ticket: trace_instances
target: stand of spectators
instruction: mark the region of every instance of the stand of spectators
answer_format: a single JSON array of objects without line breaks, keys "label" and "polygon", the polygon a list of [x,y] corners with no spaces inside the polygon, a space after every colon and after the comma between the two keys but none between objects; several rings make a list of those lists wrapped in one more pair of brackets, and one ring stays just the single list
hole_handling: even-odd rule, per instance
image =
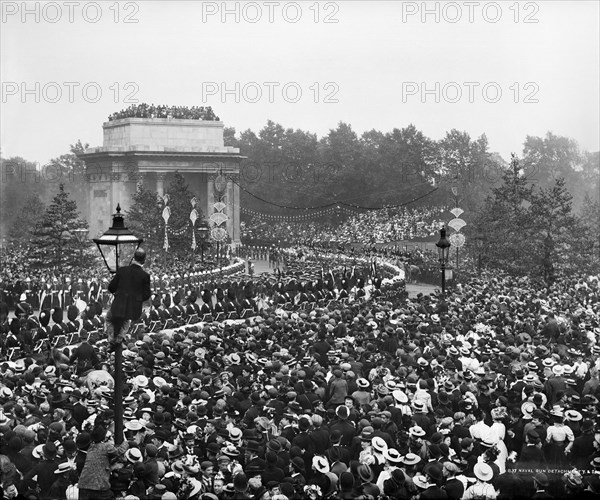
[{"label": "stand of spectators", "polygon": [[187,107],[189,106],[171,106],[142,103],[140,104],[133,104],[123,110],[111,114],[107,119],[111,121],[126,118],[160,118],[183,119],[189,119],[211,121],[219,121],[219,117],[217,117],[211,107],[197,106]]},{"label": "stand of spectators", "polygon": [[444,224],[440,217],[445,208],[428,207],[426,208],[409,209],[403,208],[397,209],[373,210],[353,215],[341,224],[310,222],[295,223],[291,222],[264,221],[256,217],[251,218],[242,228],[242,241],[251,245],[255,241],[266,241],[290,244],[299,244],[310,245],[320,242],[332,242],[336,244],[358,243],[367,245],[419,238],[435,235]]}]

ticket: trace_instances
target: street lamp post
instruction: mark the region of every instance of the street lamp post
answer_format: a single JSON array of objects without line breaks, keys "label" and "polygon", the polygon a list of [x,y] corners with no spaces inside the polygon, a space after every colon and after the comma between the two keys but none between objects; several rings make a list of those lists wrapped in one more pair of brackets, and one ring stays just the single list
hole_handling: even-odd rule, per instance
[{"label": "street lamp post", "polygon": [[[109,271],[114,274],[121,265],[129,265],[133,258],[135,252],[143,241],[143,239],[137,237],[124,226],[124,219],[121,213],[120,205],[117,205],[116,213],[113,216],[112,226],[99,238],[93,238]],[[115,347],[115,383],[114,400],[115,422],[115,442],[118,446],[123,440],[123,387],[124,383],[123,376],[123,362],[122,353],[123,347],[121,343],[117,343]]]},{"label": "street lamp post", "polygon": [[73,233],[78,243],[80,256],[80,267],[83,268],[83,250],[88,234],[89,230],[84,228],[74,229]]},{"label": "street lamp post", "polygon": [[440,231],[440,240],[436,244],[438,251],[439,260],[441,265],[441,279],[442,295],[445,296],[446,266],[448,261],[449,253],[451,245],[450,241],[446,238],[446,230],[444,226]]}]

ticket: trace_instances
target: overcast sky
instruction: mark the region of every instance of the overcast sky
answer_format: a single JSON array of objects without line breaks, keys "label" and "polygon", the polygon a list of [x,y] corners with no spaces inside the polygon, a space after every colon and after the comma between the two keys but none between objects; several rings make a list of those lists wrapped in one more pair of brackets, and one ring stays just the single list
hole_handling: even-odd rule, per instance
[{"label": "overcast sky", "polygon": [[451,128],[467,131],[473,138],[486,133],[492,150],[507,158],[512,151],[520,153],[526,135],[544,136],[547,131],[574,138],[584,150],[600,150],[599,109],[599,1],[568,1],[524,2],[410,2],[392,1],[284,2],[162,2],[2,2],[1,51],[2,104],[0,141],[3,157],[18,156],[42,163],[68,151],[68,145],[79,139],[93,146],[102,144],[102,124],[111,113],[127,107],[133,101],[174,105],[211,105],[226,126],[259,131],[270,119],[284,126],[324,135],[341,121],[348,122],[359,135],[371,128],[386,132],[412,123],[429,137],[439,140]]}]

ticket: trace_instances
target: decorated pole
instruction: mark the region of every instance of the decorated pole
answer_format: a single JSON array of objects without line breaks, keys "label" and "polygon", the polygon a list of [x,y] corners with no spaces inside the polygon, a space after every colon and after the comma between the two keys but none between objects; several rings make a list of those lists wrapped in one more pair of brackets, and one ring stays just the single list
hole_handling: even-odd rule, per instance
[{"label": "decorated pole", "polygon": [[163,219],[165,224],[165,228],[164,241],[163,247],[165,251],[164,258],[164,264],[166,267],[167,261],[167,253],[169,248],[168,231],[168,223],[171,213],[170,207],[168,205],[169,199],[169,195],[165,194],[163,197],[163,201],[165,205],[162,214]]},{"label": "decorated pole", "polygon": [[195,207],[196,207],[197,201],[195,197],[191,198],[192,210],[189,217],[192,225],[192,242],[191,246],[192,250],[192,255],[194,256],[197,246],[195,232],[195,224],[198,217],[198,213]]},{"label": "decorated pole", "polygon": [[214,213],[210,215],[209,220],[214,226],[211,230],[211,236],[217,245],[217,261],[219,268],[219,272],[221,273],[222,264],[221,261],[221,242],[225,240],[228,234],[226,228],[226,223],[229,218],[224,212],[224,211],[227,206],[223,201],[224,196],[227,183],[227,179],[220,172],[214,181],[215,193],[217,197],[218,201],[213,204]]},{"label": "decorated pole", "polygon": [[[455,232],[449,238],[452,245],[456,247],[456,268],[459,269],[459,248],[463,246],[465,242],[465,238],[464,234],[460,233],[461,229],[465,227],[467,224],[460,216],[465,212],[460,208],[456,207],[450,211],[454,216],[455,218],[449,221],[448,226],[452,228]],[[457,188],[453,188],[453,191]]]}]

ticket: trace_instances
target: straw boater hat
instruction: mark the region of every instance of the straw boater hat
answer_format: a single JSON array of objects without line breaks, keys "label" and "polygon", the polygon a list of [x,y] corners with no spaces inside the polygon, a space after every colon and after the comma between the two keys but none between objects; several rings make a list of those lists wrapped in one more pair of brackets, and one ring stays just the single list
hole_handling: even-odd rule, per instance
[{"label": "straw boater hat", "polygon": [[386,448],[383,454],[386,460],[393,463],[401,463],[402,459],[401,455],[396,449],[392,448]]},{"label": "straw boater hat", "polygon": [[330,466],[328,461],[326,457],[318,455],[313,457],[312,462],[313,467],[318,471],[325,474],[329,472],[330,470]]},{"label": "straw boater hat", "polygon": [[419,426],[416,425],[410,428],[409,429],[409,435],[415,437],[422,437],[426,434],[424,430]]},{"label": "straw boater hat", "polygon": [[367,388],[369,387],[369,383],[367,379],[363,378],[359,378],[358,380],[357,378],[357,384],[359,388]]},{"label": "straw boater hat", "polygon": [[75,469],[70,465],[72,464],[68,462],[64,462],[59,464],[57,469],[53,472],[56,474],[62,474],[70,471]]},{"label": "straw boater hat", "polygon": [[408,396],[402,390],[398,389],[397,389],[392,392],[392,396],[393,396],[395,400],[402,404],[408,403]]},{"label": "straw boater hat", "polygon": [[474,467],[474,475],[479,479],[486,482],[491,480],[493,476],[493,471],[491,467],[487,464],[482,462],[483,463],[477,463]]},{"label": "straw boater hat", "polygon": [[423,489],[424,490],[430,487],[431,486],[427,481],[427,477],[419,473],[417,473],[413,478],[413,482],[419,489]]},{"label": "straw boater hat", "polygon": [[413,453],[409,452],[401,460],[403,464],[410,466],[418,464],[421,460],[420,456]]},{"label": "straw boater hat", "polygon": [[583,417],[581,413],[576,410],[570,409],[565,411],[565,418],[570,421],[574,422],[581,421]]},{"label": "straw boater hat", "polygon": [[127,460],[133,463],[140,462],[142,462],[143,459],[141,451],[137,448],[131,448],[126,451],[125,456]]},{"label": "straw boater hat", "polygon": [[384,453],[387,449],[388,448],[387,444],[384,439],[378,436],[374,436],[376,437],[373,437],[371,442],[374,449],[380,453]]}]

